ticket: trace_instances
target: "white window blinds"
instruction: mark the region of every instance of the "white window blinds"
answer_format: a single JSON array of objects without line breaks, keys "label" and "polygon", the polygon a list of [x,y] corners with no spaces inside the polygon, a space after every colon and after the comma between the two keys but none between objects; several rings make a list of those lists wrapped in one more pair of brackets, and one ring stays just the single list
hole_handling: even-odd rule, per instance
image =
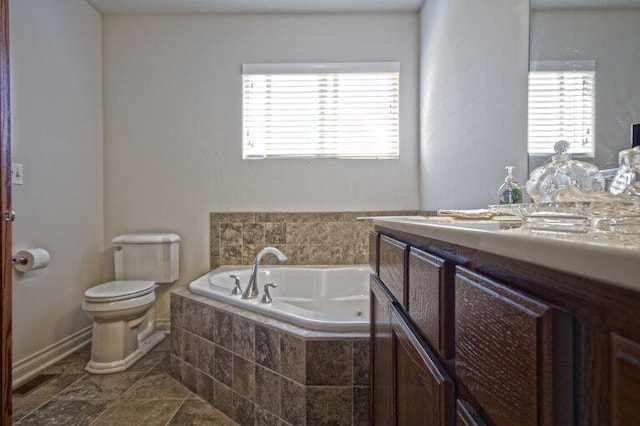
[{"label": "white window blinds", "polygon": [[528,128],[528,154],[549,154],[554,153],[553,145],[560,140],[570,141],[569,153],[593,156],[595,147],[594,133],[595,115],[595,61],[537,61],[532,63],[529,75]]},{"label": "white window blinds", "polygon": [[282,158],[399,158],[399,63],[348,63],[344,64],[243,64],[243,159]]}]

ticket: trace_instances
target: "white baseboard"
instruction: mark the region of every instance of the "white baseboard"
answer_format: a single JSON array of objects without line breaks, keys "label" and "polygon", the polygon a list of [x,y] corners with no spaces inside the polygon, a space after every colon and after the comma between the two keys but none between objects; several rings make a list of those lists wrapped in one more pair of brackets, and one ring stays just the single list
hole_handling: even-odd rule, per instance
[{"label": "white baseboard", "polygon": [[12,369],[12,389],[18,387],[32,378],[46,368],[76,351],[91,341],[92,333],[92,326],[89,326],[72,335],[13,364]]},{"label": "white baseboard", "polygon": [[[92,333],[92,325],[52,345],[13,364],[12,369],[12,388],[15,389],[37,375],[38,373],[74,352],[91,341]],[[170,333],[170,319],[157,319],[156,324],[157,330]]]}]

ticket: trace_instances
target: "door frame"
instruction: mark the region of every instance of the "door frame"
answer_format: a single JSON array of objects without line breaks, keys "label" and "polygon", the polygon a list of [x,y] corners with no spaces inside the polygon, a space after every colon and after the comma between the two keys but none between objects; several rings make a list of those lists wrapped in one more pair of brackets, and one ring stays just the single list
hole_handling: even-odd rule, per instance
[{"label": "door frame", "polygon": [[11,282],[12,276],[11,249],[11,222],[13,218],[11,211],[11,184],[10,171],[11,165],[10,123],[9,36],[9,0],[0,0],[0,215],[0,300],[1,330],[0,378],[1,408],[0,426],[11,425],[12,407],[12,394],[11,390],[12,382],[11,374],[12,363],[11,359],[12,351],[11,316],[12,300]]}]

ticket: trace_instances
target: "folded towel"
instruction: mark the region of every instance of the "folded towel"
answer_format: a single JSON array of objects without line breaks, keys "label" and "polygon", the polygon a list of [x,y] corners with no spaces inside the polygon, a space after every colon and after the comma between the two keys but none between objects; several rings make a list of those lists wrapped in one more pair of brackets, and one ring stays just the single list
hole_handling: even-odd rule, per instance
[{"label": "folded towel", "polygon": [[448,210],[444,209],[437,211],[437,215],[440,216],[451,217],[461,219],[478,219],[489,220],[498,214],[498,212],[494,210],[487,209],[465,210]]}]

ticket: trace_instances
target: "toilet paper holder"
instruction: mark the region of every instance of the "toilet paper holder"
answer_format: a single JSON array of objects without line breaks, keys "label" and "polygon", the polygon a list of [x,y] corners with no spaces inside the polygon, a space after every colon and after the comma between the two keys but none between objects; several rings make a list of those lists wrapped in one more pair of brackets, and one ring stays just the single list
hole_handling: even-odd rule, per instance
[{"label": "toilet paper holder", "polygon": [[16,252],[12,256],[12,263],[14,268],[20,272],[29,272],[35,270],[44,268],[49,265],[50,255],[46,249],[40,248],[35,248],[31,249],[27,249]]},{"label": "toilet paper holder", "polygon": [[28,261],[28,260],[26,257],[22,256],[12,256],[12,264],[17,264],[26,265]]}]

